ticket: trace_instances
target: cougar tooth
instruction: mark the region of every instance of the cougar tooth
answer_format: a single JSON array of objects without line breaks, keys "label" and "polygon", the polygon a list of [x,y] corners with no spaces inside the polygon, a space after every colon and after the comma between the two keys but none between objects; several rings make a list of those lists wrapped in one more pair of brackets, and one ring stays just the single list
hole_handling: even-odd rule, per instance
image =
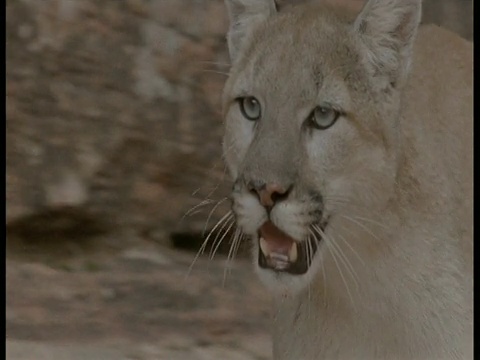
[{"label": "cougar tooth", "polygon": [[292,245],[292,246],[289,251],[289,261],[293,263],[296,262],[296,261],[298,257],[297,243],[294,242]]},{"label": "cougar tooth", "polygon": [[260,248],[263,254],[267,257],[270,255],[270,252],[267,244],[265,239],[262,237],[260,237],[259,244],[260,244]]}]

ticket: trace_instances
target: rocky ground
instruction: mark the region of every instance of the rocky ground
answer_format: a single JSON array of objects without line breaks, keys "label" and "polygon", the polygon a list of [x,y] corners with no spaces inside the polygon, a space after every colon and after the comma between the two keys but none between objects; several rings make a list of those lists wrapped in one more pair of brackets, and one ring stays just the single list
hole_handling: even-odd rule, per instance
[{"label": "rocky ground", "polygon": [[89,360],[206,359],[270,359],[271,346],[268,332],[269,316],[269,300],[264,290],[255,277],[246,257],[228,263],[225,255],[219,255],[213,260],[209,260],[208,255],[199,258],[189,273],[195,254],[167,248],[143,239],[131,239],[119,247],[111,244],[118,243],[118,238],[97,238],[94,250],[89,244],[59,243],[37,253],[33,244],[10,245],[7,254],[6,287],[6,334],[7,360],[55,360],[82,359]]}]

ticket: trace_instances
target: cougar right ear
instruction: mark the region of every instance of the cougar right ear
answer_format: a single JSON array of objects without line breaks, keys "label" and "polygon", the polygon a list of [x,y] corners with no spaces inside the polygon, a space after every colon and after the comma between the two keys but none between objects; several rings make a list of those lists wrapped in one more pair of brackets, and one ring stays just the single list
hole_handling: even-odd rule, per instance
[{"label": "cougar right ear", "polygon": [[277,12],[276,5],[274,0],[225,0],[230,22],[230,25],[227,37],[228,47],[232,63],[236,60],[240,51],[251,33],[253,28],[264,21],[270,16]]},{"label": "cougar right ear", "polygon": [[363,54],[367,64],[375,75],[386,76],[389,82],[393,84],[403,83],[408,73],[412,56],[413,44],[421,17],[422,0],[368,0],[354,24],[354,31],[360,38],[363,49]]}]

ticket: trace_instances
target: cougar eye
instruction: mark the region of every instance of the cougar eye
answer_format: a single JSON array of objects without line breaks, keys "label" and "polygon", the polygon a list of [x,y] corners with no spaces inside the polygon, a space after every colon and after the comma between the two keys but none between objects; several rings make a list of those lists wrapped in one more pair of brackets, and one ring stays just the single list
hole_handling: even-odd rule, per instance
[{"label": "cougar eye", "polygon": [[245,118],[249,120],[254,121],[259,119],[261,115],[261,107],[259,101],[254,97],[249,96],[251,97],[247,97],[239,98],[238,100],[242,114]]},{"label": "cougar eye", "polygon": [[339,117],[340,113],[334,109],[328,106],[317,106],[310,115],[309,120],[310,124],[317,129],[324,130],[328,128],[334,124]]}]

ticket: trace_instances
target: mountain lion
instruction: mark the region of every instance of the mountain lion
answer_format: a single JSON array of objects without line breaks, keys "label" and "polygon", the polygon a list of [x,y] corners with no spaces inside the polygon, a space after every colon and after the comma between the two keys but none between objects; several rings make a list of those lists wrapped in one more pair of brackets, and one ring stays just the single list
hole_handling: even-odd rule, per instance
[{"label": "mountain lion", "polygon": [[232,65],[223,96],[223,112],[225,120],[224,156],[233,179],[232,208],[239,230],[252,238],[255,270],[273,295],[273,353],[275,359],[464,359],[473,357],[473,166],[472,43],[436,26],[420,26],[421,0],[369,0],[358,15],[323,3],[308,2],[290,6],[280,6],[273,0],[225,0],[231,22],[227,38]]}]

